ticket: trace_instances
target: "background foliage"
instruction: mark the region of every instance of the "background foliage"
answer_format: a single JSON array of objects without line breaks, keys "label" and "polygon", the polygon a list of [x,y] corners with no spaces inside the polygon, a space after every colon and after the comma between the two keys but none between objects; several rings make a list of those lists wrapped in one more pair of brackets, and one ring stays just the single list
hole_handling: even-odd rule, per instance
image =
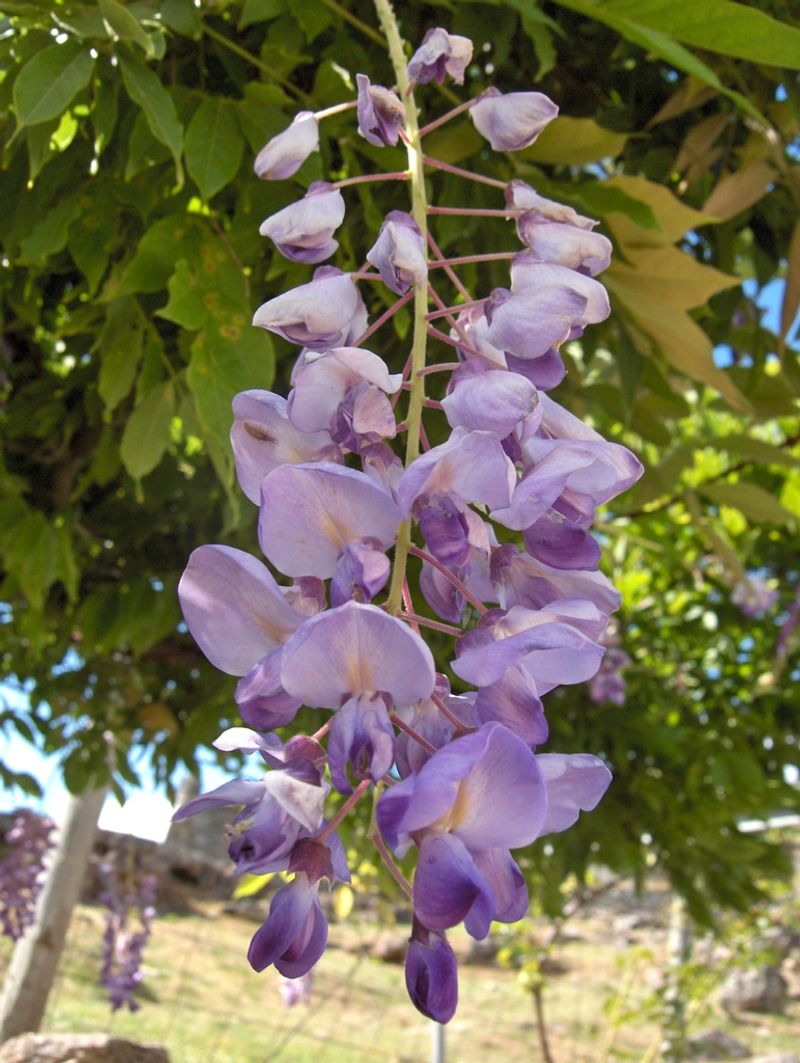
[{"label": "background foliage", "polygon": [[[67,784],[77,790],[109,773],[108,733],[112,734],[116,778],[135,782],[131,751],[144,752],[162,783],[232,719],[232,682],[208,667],[179,623],[175,586],[191,548],[212,540],[255,549],[254,512],[237,490],[227,441],[232,395],[248,387],[286,388],[290,348],[248,324],[259,302],[308,278],[308,269],[274,256],[256,231],[261,219],[300,196],[311,180],[405,166],[403,152],[368,146],[347,113],[324,120],[321,147],[290,182],[261,183],[252,175],[251,158],[295,113],[352,98],[356,70],[386,82],[389,66],[369,2],[324,0],[135,0],[5,2],[0,37],[2,371],[0,546],[3,608],[0,641],[2,675],[30,690],[31,712],[4,712],[2,725],[62,757]],[[590,821],[528,858],[527,872],[548,905],[557,907],[561,882],[594,860],[637,875],[661,864],[701,917],[712,900],[743,907],[758,889],[759,875],[781,868],[781,852],[737,829],[738,817],[766,815],[794,800],[783,767],[797,763],[796,657],[776,640],[800,587],[797,532],[800,515],[800,375],[792,326],[800,300],[800,160],[798,156],[800,21],[779,1],[697,3],[653,0],[401,4],[403,31],[411,43],[436,23],[473,38],[477,48],[465,90],[539,88],[560,103],[562,115],[532,147],[512,156],[490,157],[467,118],[430,136],[429,154],[506,179],[517,176],[600,220],[617,253],[605,278],[614,301],[612,318],[569,349],[570,372],[558,400],[640,454],[648,473],[602,520],[608,570],[626,594],[618,631],[631,658],[626,705],[594,705],[583,688],[551,694],[551,749],[604,751],[617,782]],[[361,186],[350,192],[337,265],[354,269],[398,190]],[[440,218],[435,229],[440,246],[458,255],[517,246],[507,222]],[[731,588],[747,576],[764,575],[779,592],[779,603],[761,619],[748,619],[730,600]],[[501,206],[497,191],[433,174],[440,203]],[[399,367],[405,359],[407,317],[380,333],[381,353]],[[779,326],[764,322],[758,293],[778,277],[786,281]],[[480,277],[481,291],[506,282],[502,262]],[[3,778],[34,791],[37,782],[4,764]],[[426,92],[433,112],[447,109],[449,90]]]}]

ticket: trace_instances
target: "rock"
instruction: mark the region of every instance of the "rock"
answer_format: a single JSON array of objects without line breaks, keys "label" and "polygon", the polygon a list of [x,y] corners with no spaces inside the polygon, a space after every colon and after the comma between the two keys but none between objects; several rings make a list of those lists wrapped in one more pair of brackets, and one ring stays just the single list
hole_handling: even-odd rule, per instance
[{"label": "rock", "polygon": [[688,1047],[690,1058],[701,1060],[725,1060],[750,1058],[752,1053],[748,1047],[723,1031],[718,1029],[710,1029],[689,1040]]},{"label": "rock", "polygon": [[777,969],[769,965],[764,965],[756,968],[737,970],[730,975],[723,986],[721,1001],[723,1008],[729,1012],[742,1011],[749,1011],[766,1014],[782,1014],[785,1008],[787,997],[787,982]]},{"label": "rock", "polygon": [[409,941],[408,935],[386,935],[379,938],[371,950],[371,955],[386,963],[404,963]]},{"label": "rock", "polygon": [[169,1063],[169,1056],[164,1048],[155,1044],[139,1043],[104,1034],[38,1034],[26,1033],[8,1040],[0,1048],[0,1063]]}]

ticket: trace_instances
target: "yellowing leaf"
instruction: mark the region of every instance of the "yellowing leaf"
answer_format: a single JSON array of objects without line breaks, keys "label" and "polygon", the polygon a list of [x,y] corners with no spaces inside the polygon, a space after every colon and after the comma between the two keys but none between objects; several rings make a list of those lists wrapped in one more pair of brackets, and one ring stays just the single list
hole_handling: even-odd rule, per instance
[{"label": "yellowing leaf", "polygon": [[342,885],[333,893],[332,900],[332,907],[338,919],[344,920],[348,917],[354,906],[354,896],[353,891],[349,885]]},{"label": "yellowing leaf", "polygon": [[728,115],[723,112],[719,112],[708,117],[692,127],[684,140],[674,164],[674,169],[680,173],[686,173],[686,178],[690,183],[702,176],[719,157],[723,149],[716,145],[729,120]]},{"label": "yellowing leaf", "polygon": [[549,163],[562,163],[570,165],[582,165],[606,158],[615,158],[621,153],[628,139],[627,135],[601,127],[593,119],[561,116],[549,124],[532,145],[517,153],[518,157],[531,161]]},{"label": "yellowing leaf", "polygon": [[722,272],[697,261],[694,257],[671,245],[656,248],[636,249],[626,248],[626,254],[630,263],[615,261],[604,277],[618,294],[630,305],[639,293],[652,296],[655,292],[659,302],[682,311],[703,305],[717,292],[741,284],[740,278]]},{"label": "yellowing leaf", "polygon": [[776,179],[775,171],[769,163],[763,160],[759,160],[743,167],[721,179],[704,205],[704,213],[723,221],[728,220],[757,202],[763,195],[765,191]]},{"label": "yellowing leaf", "polygon": [[648,204],[652,208],[660,228],[644,230],[632,223],[627,215],[612,213],[607,215],[605,221],[615,237],[621,244],[650,246],[675,243],[686,232],[697,227],[715,221],[713,217],[695,210],[685,205],[666,187],[638,176],[622,175],[609,179],[606,183],[613,188],[619,188],[631,196]]},{"label": "yellowing leaf", "polygon": [[685,311],[677,310],[655,299],[617,285],[609,280],[609,288],[624,304],[626,310],[640,331],[650,337],[656,344],[672,367],[693,379],[715,388],[733,408],[742,411],[750,410],[748,402],[728,376],[714,364],[711,340]]},{"label": "yellowing leaf", "polygon": [[795,520],[794,515],[784,508],[772,494],[757,485],[746,482],[736,483],[716,483],[697,488],[699,492],[712,502],[732,506],[740,510],[747,518],[760,523],[777,523],[784,524]]}]

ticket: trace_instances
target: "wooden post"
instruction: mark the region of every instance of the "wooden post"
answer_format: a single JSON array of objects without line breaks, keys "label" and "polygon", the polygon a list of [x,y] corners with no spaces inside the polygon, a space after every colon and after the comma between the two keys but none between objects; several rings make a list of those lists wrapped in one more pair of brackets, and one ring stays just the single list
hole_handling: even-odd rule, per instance
[{"label": "wooden post", "polygon": [[59,831],[55,845],[48,855],[44,884],[38,899],[34,921],[16,945],[0,999],[0,1043],[23,1032],[37,1032],[42,1021],[63,948],[73,908],[78,899],[96,833],[98,821],[106,793],[105,788],[70,797],[63,824]]}]

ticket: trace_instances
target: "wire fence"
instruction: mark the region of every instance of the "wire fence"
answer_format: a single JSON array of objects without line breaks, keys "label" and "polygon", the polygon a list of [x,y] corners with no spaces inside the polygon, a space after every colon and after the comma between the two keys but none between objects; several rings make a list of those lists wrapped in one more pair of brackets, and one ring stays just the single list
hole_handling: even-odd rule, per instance
[{"label": "wire fence", "polygon": [[[245,952],[256,923],[207,908],[187,916],[168,915],[156,921],[146,958],[138,1012],[111,1012],[98,981],[103,923],[102,910],[82,905],[74,919],[67,950],[48,1007],[44,1028],[54,1031],[99,1031],[165,1045],[174,1063],[339,1063],[381,1059],[393,1063],[419,1063],[430,1057],[431,1025],[413,1009],[406,995],[402,963],[379,960],[375,954],[388,952],[386,936],[371,919],[359,918],[354,926],[332,925],[330,946],[316,970],[310,1003],[289,1008],[281,1000],[278,975],[271,970],[257,976],[247,965]],[[531,996],[518,987],[515,972],[486,960],[460,964],[460,1009],[446,1032],[447,1061],[528,1061],[542,1059]],[[618,998],[624,971],[607,947],[575,939],[564,947],[559,973],[548,977],[543,997],[549,1038],[556,1063],[599,1063],[598,1046],[611,1045],[608,1012]],[[657,1033],[657,1025],[636,1023],[614,1042],[638,1056]],[[466,940],[456,939],[456,949],[466,961]],[[403,937],[403,927],[396,928],[389,945]]]}]

